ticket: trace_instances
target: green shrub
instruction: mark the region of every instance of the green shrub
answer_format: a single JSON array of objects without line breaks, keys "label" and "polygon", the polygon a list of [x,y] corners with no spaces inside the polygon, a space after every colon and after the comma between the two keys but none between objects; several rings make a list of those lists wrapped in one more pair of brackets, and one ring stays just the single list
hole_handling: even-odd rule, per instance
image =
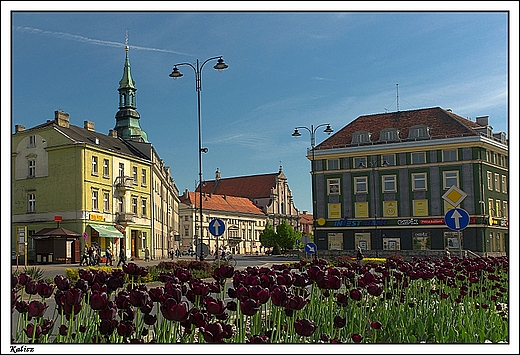
[{"label": "green shrub", "polygon": [[79,269],[77,268],[66,268],[66,275],[70,280],[72,282],[76,282],[78,279],[79,281]]},{"label": "green shrub", "polygon": [[29,267],[25,266],[21,271],[18,270],[13,273],[15,275],[24,274],[28,274],[31,278],[31,279],[35,281],[39,281],[43,279],[44,270],[40,267],[36,266],[31,266]]}]

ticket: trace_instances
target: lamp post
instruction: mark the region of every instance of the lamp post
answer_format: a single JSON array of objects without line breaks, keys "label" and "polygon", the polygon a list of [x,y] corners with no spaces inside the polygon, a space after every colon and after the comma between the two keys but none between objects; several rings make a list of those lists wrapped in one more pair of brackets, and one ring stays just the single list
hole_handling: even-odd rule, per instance
[{"label": "lamp post", "polygon": [[312,125],[309,127],[302,126],[296,127],[292,135],[294,137],[300,137],[301,135],[298,130],[303,129],[307,130],[310,134],[310,141],[312,153],[311,169],[312,183],[312,188],[313,212],[313,237],[316,237],[316,209],[317,200],[316,202],[315,173],[315,134],[318,128],[326,126],[324,133],[327,133],[329,136],[333,131],[329,124],[321,124],[315,127]]},{"label": "lamp post", "polygon": [[212,60],[218,59],[217,63],[213,68],[220,71],[228,68],[228,65],[224,63],[222,56],[217,56],[206,59],[200,66],[199,63],[199,59],[196,60],[196,65],[189,63],[181,63],[175,64],[171,74],[168,75],[175,79],[182,77],[184,75],[179,71],[178,66],[189,66],[194,70],[195,76],[197,96],[198,133],[198,152],[199,156],[198,160],[199,172],[199,208],[200,238],[200,251],[199,260],[203,261],[202,239],[203,241],[203,224],[202,217],[203,213],[202,200],[202,152],[207,153],[208,149],[202,147],[201,126],[201,92],[202,88],[201,83],[202,76],[201,76],[204,65],[208,62]]}]

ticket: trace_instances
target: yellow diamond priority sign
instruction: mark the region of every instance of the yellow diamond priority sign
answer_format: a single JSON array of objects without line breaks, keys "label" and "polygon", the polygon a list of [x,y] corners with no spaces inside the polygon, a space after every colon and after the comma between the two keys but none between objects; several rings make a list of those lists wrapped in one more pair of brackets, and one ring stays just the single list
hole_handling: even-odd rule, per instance
[{"label": "yellow diamond priority sign", "polygon": [[442,197],[445,201],[449,203],[453,206],[455,207],[459,205],[467,196],[467,194],[463,191],[458,188],[454,185],[452,185],[446,192]]}]

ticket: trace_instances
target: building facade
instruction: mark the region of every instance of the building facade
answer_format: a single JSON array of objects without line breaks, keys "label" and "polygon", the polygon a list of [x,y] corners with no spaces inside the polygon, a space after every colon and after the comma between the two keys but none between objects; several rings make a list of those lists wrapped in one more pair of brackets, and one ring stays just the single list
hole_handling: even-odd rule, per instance
[{"label": "building facade", "polygon": [[[247,198],[207,193],[202,193],[202,243],[207,245],[209,253],[213,253],[221,247],[235,254],[250,254],[263,252],[259,238],[268,222],[268,218],[264,212]],[[181,252],[191,249],[195,250],[200,241],[200,196],[198,192],[190,192],[186,190],[180,199],[179,211],[181,236],[180,248]],[[216,237],[210,233],[208,227],[210,222],[216,218],[221,219],[225,225],[224,233],[220,236]]]},{"label": "building facade", "polygon": [[[276,173],[244,176],[227,178],[221,178],[221,172],[217,169],[215,176],[215,180],[208,181],[204,181],[202,188],[202,192],[206,194],[242,197],[251,200],[253,204],[262,210],[266,215],[270,224],[276,228],[284,220],[295,229],[299,230],[300,222],[300,215],[298,210],[294,205],[292,194],[288,184],[287,179],[280,165],[279,171]],[[200,184],[195,190],[200,192]]]},{"label": "building facade", "polygon": [[[306,155],[314,165],[317,202],[317,228],[315,240],[319,250],[352,250],[359,246],[367,250],[441,250],[446,247],[457,250],[467,250],[483,254],[508,252],[508,183],[508,142],[504,132],[493,133],[487,116],[479,117],[474,122],[446,110],[436,107],[416,110],[360,116],[317,146],[313,163],[311,151]],[[455,207],[465,209],[469,216],[469,223],[465,229],[451,230],[444,219],[447,212]],[[455,206],[444,196],[452,186],[466,196]]]}]

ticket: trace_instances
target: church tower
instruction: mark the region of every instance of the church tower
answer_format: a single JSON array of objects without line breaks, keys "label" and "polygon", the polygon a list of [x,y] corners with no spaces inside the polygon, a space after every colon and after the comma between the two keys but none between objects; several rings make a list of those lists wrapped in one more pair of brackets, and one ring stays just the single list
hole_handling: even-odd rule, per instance
[{"label": "church tower", "polygon": [[128,56],[129,47],[127,42],[125,49],[126,53],[126,56],[122,79],[120,80],[118,89],[119,93],[119,111],[115,114],[116,124],[113,130],[117,131],[118,136],[125,140],[144,142],[148,143],[147,135],[146,132],[141,129],[139,119],[140,121],[140,116],[136,109],[136,90],[135,83],[131,75],[130,64]]}]

